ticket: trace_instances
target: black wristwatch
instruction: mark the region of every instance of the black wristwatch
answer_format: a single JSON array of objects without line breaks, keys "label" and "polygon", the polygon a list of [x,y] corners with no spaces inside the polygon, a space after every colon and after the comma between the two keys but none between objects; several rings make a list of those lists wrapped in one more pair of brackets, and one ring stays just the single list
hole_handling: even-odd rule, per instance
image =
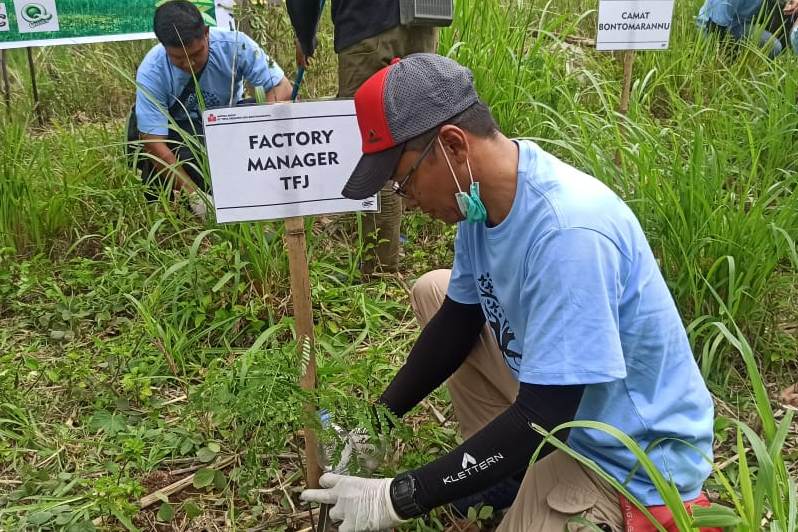
[{"label": "black wristwatch", "polygon": [[402,473],[393,479],[390,488],[390,496],[395,510],[398,516],[403,519],[408,519],[424,515],[428,510],[419,505],[416,501],[416,480],[410,473]]}]

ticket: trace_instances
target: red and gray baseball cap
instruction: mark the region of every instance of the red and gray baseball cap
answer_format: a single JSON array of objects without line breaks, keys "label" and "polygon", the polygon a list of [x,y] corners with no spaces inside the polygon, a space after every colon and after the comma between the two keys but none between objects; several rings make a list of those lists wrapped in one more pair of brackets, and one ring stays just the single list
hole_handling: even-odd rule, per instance
[{"label": "red and gray baseball cap", "polygon": [[394,59],[392,63],[375,74],[364,83],[355,94],[355,107],[362,140],[362,157],[341,193],[344,197],[352,199],[364,199],[377,193],[392,176],[407,141],[438,126],[465,110],[478,101],[471,71],[451,59],[434,54],[411,54],[403,59]]}]

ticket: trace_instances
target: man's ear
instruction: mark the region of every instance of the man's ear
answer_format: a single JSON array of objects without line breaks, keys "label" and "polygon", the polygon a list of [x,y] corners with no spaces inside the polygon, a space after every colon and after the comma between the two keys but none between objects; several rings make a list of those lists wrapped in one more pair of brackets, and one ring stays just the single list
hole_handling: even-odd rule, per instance
[{"label": "man's ear", "polygon": [[206,25],[204,27],[204,35],[206,39],[209,39],[209,33],[210,27]]},{"label": "man's ear", "polygon": [[455,125],[447,124],[440,128],[439,136],[444,148],[452,163],[465,164],[469,150],[469,145],[467,136],[465,131]]}]

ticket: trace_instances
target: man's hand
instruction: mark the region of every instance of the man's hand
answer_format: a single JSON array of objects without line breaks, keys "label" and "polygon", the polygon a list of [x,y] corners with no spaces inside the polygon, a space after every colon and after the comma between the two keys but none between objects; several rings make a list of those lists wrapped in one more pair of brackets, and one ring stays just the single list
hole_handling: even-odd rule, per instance
[{"label": "man's hand", "polygon": [[289,101],[291,97],[293,87],[290,81],[283,77],[280,82],[272,87],[266,94],[266,102],[269,103],[282,102]]},{"label": "man's hand", "polygon": [[213,197],[207,194],[198,189],[196,189],[188,195],[188,200],[190,209],[196,218],[206,222],[208,207],[213,208]]},{"label": "man's hand", "polygon": [[783,10],[784,14],[788,16],[791,16],[798,13],[798,0],[789,0],[785,6]]},{"label": "man's hand", "polygon": [[368,479],[327,473],[320,478],[320,484],[323,489],[311,489],[303,491],[300,497],[303,501],[334,505],[328,516],[335,521],[342,521],[339,532],[379,531],[389,529],[403,522],[396,513],[391,502],[390,491],[392,479]]},{"label": "man's hand", "polygon": [[191,193],[197,188],[183,167],[179,164],[176,156],[167,143],[167,136],[141,134],[144,151],[150,155],[149,160],[159,172],[169,171],[174,175],[174,191],[179,192]]},{"label": "man's hand", "polygon": [[298,40],[295,40],[296,56],[296,63],[298,67],[306,68],[309,66],[311,58],[305,55],[300,44]]}]

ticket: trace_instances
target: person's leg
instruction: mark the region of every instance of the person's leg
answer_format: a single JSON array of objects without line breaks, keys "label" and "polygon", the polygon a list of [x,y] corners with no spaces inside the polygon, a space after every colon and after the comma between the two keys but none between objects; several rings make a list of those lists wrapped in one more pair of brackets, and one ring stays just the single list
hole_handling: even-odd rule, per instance
[{"label": "person's leg", "polygon": [[395,49],[396,55],[402,57],[415,53],[436,53],[438,44],[438,28],[430,26],[420,26],[400,26],[400,30],[396,40]]},{"label": "person's leg", "polygon": [[763,0],[763,8],[765,27],[770,34],[771,38],[778,41],[779,45],[779,53],[790,47],[789,35],[792,24],[791,17],[784,14],[781,0]]},{"label": "person's leg", "polygon": [[170,130],[168,140],[170,148],[177,158],[178,164],[186,173],[195,185],[201,190],[206,193],[210,192],[210,176],[205,177],[198,166],[195,155],[194,150],[198,149],[198,144],[205,146],[205,141],[201,122],[194,121],[182,121],[177,123],[181,130],[187,132],[193,138],[189,139],[182,136],[186,134],[174,130]]},{"label": "person's leg", "polygon": [[[367,213],[363,215],[363,230],[365,238],[364,245],[366,249],[362,267],[363,273],[370,274],[378,271],[387,272],[398,271],[400,248],[400,225],[402,210],[401,198],[393,192],[389,184],[378,194],[381,208],[379,213]],[[339,89],[338,97],[353,97],[360,85],[382,68],[388,65],[393,57],[390,48],[386,43],[392,41],[392,34],[398,32],[396,27],[376,36],[365,39],[341,51],[338,55]]]},{"label": "person's leg", "polygon": [[621,532],[624,528],[618,493],[606,482],[561,451],[555,451],[529,468],[514,503],[505,516],[497,532],[551,532],[596,530],[585,525],[569,521],[576,517],[581,517],[603,530],[610,532]]},{"label": "person's leg", "polygon": [[769,58],[774,58],[780,54],[783,50],[783,43],[770,32],[749,21],[738,24],[734,24],[729,27],[729,34],[733,37],[735,41],[741,42],[745,40],[749,40],[756,43],[758,47],[766,52]]},{"label": "person's leg", "polygon": [[[137,169],[141,172],[141,179],[145,187],[143,192],[145,199],[148,203],[158,202],[161,192],[167,188],[168,181],[163,172],[158,172],[152,162],[147,160],[143,160],[138,163]],[[142,152],[138,157],[147,157]],[[170,189],[169,194],[169,198],[171,201],[172,194]]]},{"label": "person's leg", "polygon": [[[339,89],[338,97],[353,97],[359,86],[380,69],[388,65],[394,57],[401,57],[418,52],[435,52],[437,47],[437,29],[432,27],[408,27],[399,25],[375,36],[363,40],[341,51],[338,55]],[[363,231],[367,236],[365,243],[367,250],[362,269],[367,275],[376,271],[393,272],[398,270],[400,250],[400,228],[403,204],[401,198],[387,185],[379,194],[381,208],[379,213],[364,215]]]},{"label": "person's leg", "polygon": [[338,52],[338,97],[345,98],[353,97],[358,88],[370,77],[382,68],[390,64],[392,58],[386,46],[380,44],[396,29],[392,29],[375,36],[364,39]]},{"label": "person's leg", "polygon": [[338,57],[338,96],[344,98],[353,97],[355,93],[362,83],[383,67],[388,66],[395,57],[403,57],[410,54],[422,52],[435,53],[437,48],[437,28],[421,26],[415,27],[397,26],[375,36],[363,40],[339,52]]},{"label": "person's leg", "polygon": [[[466,439],[478,431],[503,412],[514,402],[518,393],[519,384],[508,369],[491,330],[486,323],[471,352],[460,368],[448,379],[447,384],[462,436]],[[411,303],[418,321],[422,328],[431,319],[441,306],[447,291],[451,270],[436,270],[425,274],[416,282],[412,290]]]}]

